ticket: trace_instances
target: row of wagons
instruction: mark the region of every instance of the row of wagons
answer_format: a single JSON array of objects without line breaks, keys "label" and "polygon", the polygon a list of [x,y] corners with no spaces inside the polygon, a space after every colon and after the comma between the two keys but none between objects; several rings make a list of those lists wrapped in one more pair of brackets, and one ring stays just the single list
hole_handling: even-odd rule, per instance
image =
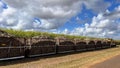
[{"label": "row of wagons", "polygon": [[104,41],[96,40],[98,41],[92,40],[76,40],[64,39],[56,38],[58,39],[46,38],[28,38],[30,39],[26,38],[22,38],[10,37],[0,37],[0,60],[5,60],[18,58],[29,57],[40,56],[53,54],[62,53],[70,52],[81,51],[87,51],[92,50],[101,49],[113,47],[117,46],[115,45],[116,44],[110,41]]}]

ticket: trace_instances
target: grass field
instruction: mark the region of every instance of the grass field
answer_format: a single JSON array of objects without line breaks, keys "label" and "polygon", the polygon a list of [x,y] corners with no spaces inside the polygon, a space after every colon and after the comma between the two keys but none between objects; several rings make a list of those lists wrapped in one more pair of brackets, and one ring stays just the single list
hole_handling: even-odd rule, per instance
[{"label": "grass field", "polygon": [[90,66],[103,61],[111,58],[117,55],[120,55],[120,48],[119,46],[115,48],[113,48],[100,50],[87,52],[76,53],[62,54],[53,55],[49,56],[39,57],[24,59],[15,60],[9,61],[4,61],[0,62],[0,68],[89,68]]},{"label": "grass field", "polygon": [[16,36],[14,37],[19,37],[28,38],[36,36],[46,36],[51,38],[60,37],[64,37],[70,39],[76,39],[74,38],[81,39],[91,39],[89,40],[96,39],[100,39],[101,40],[106,38],[98,38],[92,37],[78,36],[72,35],[58,34],[45,32],[31,31],[24,31],[20,30],[6,29],[0,29],[10,34],[11,35]]}]

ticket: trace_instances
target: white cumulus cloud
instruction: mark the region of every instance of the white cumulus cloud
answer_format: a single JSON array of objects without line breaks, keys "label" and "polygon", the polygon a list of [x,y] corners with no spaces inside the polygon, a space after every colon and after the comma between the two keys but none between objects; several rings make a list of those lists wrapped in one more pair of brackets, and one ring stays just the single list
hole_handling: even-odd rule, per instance
[{"label": "white cumulus cloud", "polygon": [[[18,29],[29,30],[34,29],[32,30],[39,29],[48,29],[48,30],[52,29],[56,29],[62,26],[67,21],[72,17],[74,16],[81,11],[81,8],[83,4],[89,9],[91,9],[95,11],[95,12],[99,12],[103,11],[110,5],[102,0],[91,0],[93,1],[85,0],[11,0],[13,1],[9,0],[1,0],[8,5],[8,9],[4,9],[3,13],[6,11],[11,13],[11,15],[7,15],[7,13],[5,16],[7,17],[4,19],[8,21],[0,21],[1,25],[2,23],[1,27],[4,27]],[[39,18],[41,22],[42,23],[37,23],[37,24],[35,23],[34,18]],[[12,13],[10,9],[11,9],[11,8],[16,12]],[[101,3],[104,5],[100,7],[99,4],[99,3]],[[3,18],[2,16],[0,18],[1,18],[0,20],[5,18]],[[105,6],[104,7],[104,8],[101,7]],[[10,11],[7,10],[9,9]],[[8,23],[9,20],[9,25]],[[4,13],[3,15],[4,17]],[[100,8],[100,11],[99,10]],[[1,15],[1,12],[0,14]],[[7,24],[4,24],[5,23]],[[13,24],[14,23],[16,24]]]},{"label": "white cumulus cloud", "polygon": [[119,16],[120,9],[119,11],[120,6],[118,6],[115,10],[114,12],[110,12],[109,14],[101,13],[99,13],[96,17],[95,15],[92,19],[92,23],[88,24],[87,22],[84,27],[77,27],[72,30],[69,34],[76,35],[88,36],[95,37],[105,37],[109,38],[120,39],[120,21],[116,21],[120,19],[120,14]]}]

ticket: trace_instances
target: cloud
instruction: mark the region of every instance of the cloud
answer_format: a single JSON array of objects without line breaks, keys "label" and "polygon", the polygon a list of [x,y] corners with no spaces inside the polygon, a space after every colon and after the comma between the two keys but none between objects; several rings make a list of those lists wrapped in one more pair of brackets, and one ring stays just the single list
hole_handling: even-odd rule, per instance
[{"label": "cloud", "polygon": [[[67,0],[33,0],[11,0],[13,1],[7,0],[0,0],[0,27],[5,28],[9,28],[27,30],[31,30],[44,31],[56,33],[61,33],[73,35],[93,36],[96,37],[113,37],[117,38],[119,36],[120,32],[120,25],[119,21],[120,17],[120,6],[115,9],[115,11],[111,12],[108,10],[106,11],[107,8],[111,5],[109,2],[105,2],[104,0]],[[81,12],[83,4],[87,9],[93,10],[92,11],[99,15],[93,17],[92,19],[92,23],[89,24],[85,22],[86,23],[81,23],[84,24],[84,27],[76,27],[72,30],[70,32],[70,30],[66,28],[65,30],[61,31],[57,30],[57,28],[59,28],[62,26],[73,17],[77,15],[77,14]],[[81,21],[79,18],[77,18],[78,22]],[[120,1],[118,0],[117,0],[118,2]]]},{"label": "cloud", "polygon": [[70,31],[67,29],[66,29],[60,33],[64,34],[70,34]]},{"label": "cloud", "polygon": [[[0,12],[1,17],[0,17],[1,19],[8,20],[8,21],[0,21],[1,25],[0,27],[14,28],[15,29],[29,30],[33,29],[34,30],[39,29],[39,30],[43,29],[48,30],[52,29],[56,29],[60,27],[66,23],[64,22],[67,22],[70,18],[74,16],[81,11],[83,3],[88,9],[91,9],[96,12],[100,12],[105,10],[105,9],[110,5],[102,0],[91,0],[93,1],[85,0],[43,0],[45,1],[41,0],[12,0],[13,1],[7,0],[2,0],[2,2],[6,3],[8,5],[8,9],[4,9],[4,10],[1,15],[1,14]],[[41,23],[35,22],[34,18],[38,17],[41,21]],[[3,16],[4,16],[3,12],[7,12],[5,11],[12,13],[7,15],[5,15],[6,16],[5,18],[1,16]],[[10,9],[12,9],[15,11],[13,14]],[[103,5],[103,6],[99,6],[99,3],[102,3]],[[102,7],[104,6],[104,8]],[[9,23],[8,22],[9,20]],[[7,24],[4,24],[5,23]]]},{"label": "cloud", "polygon": [[114,12],[111,12],[109,11],[103,14],[105,18],[114,19],[116,19],[120,18],[120,6],[119,6],[117,7],[116,7]]},{"label": "cloud", "polygon": [[2,12],[3,3],[0,1],[0,12]]},{"label": "cloud", "polygon": [[116,0],[116,3],[120,3],[120,0]]},{"label": "cloud", "polygon": [[120,9],[119,11],[120,7],[119,5],[115,10],[115,11],[109,13],[109,15],[108,15],[104,13],[99,13],[98,15],[93,17],[92,19],[92,23],[88,24],[89,23],[84,24],[84,27],[76,27],[71,31],[68,33],[71,35],[79,35],[84,36],[99,37],[103,37],[107,38],[105,37],[109,38],[120,39],[119,35],[120,37],[120,24],[119,17],[120,19],[119,15]]},{"label": "cloud", "polygon": [[104,0],[83,0],[84,3],[88,9],[93,9],[93,12],[94,10],[97,14],[98,13],[102,12],[106,10],[106,8],[110,6],[110,3],[108,2],[104,2]]},{"label": "cloud", "polygon": [[[55,29],[61,26],[68,20],[73,16],[77,14],[78,13],[80,9],[80,5],[78,1],[79,0],[72,1],[74,0],[65,0],[67,1],[61,0],[50,0],[52,1],[46,0],[45,1],[39,0],[28,0],[30,1],[26,0],[14,0],[12,1],[8,0],[4,0],[4,2],[8,4],[8,5],[13,8],[18,12],[16,12],[17,14],[15,18],[18,17],[18,21],[20,21],[24,23],[25,23],[25,26],[24,24],[22,29],[25,29],[25,28],[24,27],[29,26],[29,28],[26,28],[27,29],[31,28],[32,29]],[[37,24],[40,26],[31,27],[30,23],[31,24],[36,24],[31,20],[35,17],[40,18],[42,23],[43,24]],[[19,23],[18,24],[19,26]]]}]

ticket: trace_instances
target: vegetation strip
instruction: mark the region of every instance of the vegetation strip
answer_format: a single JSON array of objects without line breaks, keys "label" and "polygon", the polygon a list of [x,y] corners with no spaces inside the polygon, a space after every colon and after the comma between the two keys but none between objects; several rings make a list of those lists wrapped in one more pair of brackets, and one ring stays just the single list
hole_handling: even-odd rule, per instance
[{"label": "vegetation strip", "polygon": [[[36,36],[46,36],[52,38],[60,37],[64,37],[70,39],[78,39],[85,40],[83,39],[95,40],[93,39],[98,40],[103,40],[107,38],[98,38],[92,37],[78,36],[71,35],[57,34],[45,32],[29,31],[16,30],[10,29],[0,29],[1,30],[2,30],[10,34],[11,35],[15,36],[16,37],[26,38],[30,38]],[[120,44],[120,40],[114,40],[118,46]]]},{"label": "vegetation strip", "polygon": [[69,35],[61,34],[57,34],[45,32],[29,31],[16,30],[10,29],[0,29],[16,37],[28,38],[36,36],[47,36],[53,38],[60,36],[61,38],[61,36],[64,37],[68,38],[69,39],[75,39],[73,38],[84,39],[86,38],[91,39],[104,39],[102,38],[97,38],[91,37],[79,36]]}]

